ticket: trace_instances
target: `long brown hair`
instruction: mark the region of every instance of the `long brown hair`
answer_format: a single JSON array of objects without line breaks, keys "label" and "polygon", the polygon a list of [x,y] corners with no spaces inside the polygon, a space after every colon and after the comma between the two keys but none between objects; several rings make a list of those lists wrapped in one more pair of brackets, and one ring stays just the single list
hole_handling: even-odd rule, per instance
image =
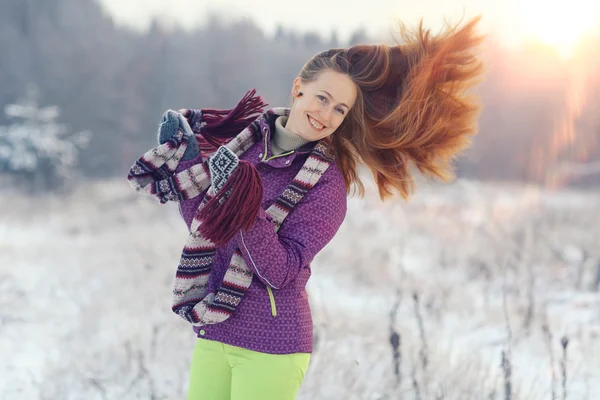
[{"label": "long brown hair", "polygon": [[394,46],[382,44],[358,45],[345,49],[332,49],[316,55],[304,65],[299,75],[303,83],[314,81],[320,72],[328,69],[349,75],[357,87],[357,98],[354,106],[341,125],[328,140],[332,143],[338,166],[343,173],[348,193],[355,185],[360,195],[364,195],[364,188],[357,170],[357,163],[363,163],[371,170],[382,200],[392,196],[395,191],[406,199],[413,193],[415,184],[409,168],[415,167],[425,176],[446,181],[454,177],[452,162],[459,153],[470,145],[470,137],[476,133],[476,120],[480,107],[477,96],[466,92],[479,81],[483,68],[473,50],[484,39],[474,32],[480,18],[476,17],[464,25],[447,26],[444,32],[434,36],[420,24],[415,31],[409,31],[404,25],[400,26],[401,42]]}]

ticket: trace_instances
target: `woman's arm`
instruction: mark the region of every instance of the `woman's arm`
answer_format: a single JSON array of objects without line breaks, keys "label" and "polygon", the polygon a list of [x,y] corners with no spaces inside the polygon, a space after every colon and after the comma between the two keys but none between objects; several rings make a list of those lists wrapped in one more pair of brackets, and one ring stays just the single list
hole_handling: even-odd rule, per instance
[{"label": "woman's arm", "polygon": [[241,231],[236,234],[235,239],[248,266],[262,282],[275,289],[282,289],[296,278],[302,269],[308,267],[313,259],[331,240],[336,234],[344,219],[347,208],[347,197],[345,183],[336,167],[332,165],[318,183],[306,194],[304,198],[284,221],[278,233],[274,232],[274,224],[270,219],[265,211],[261,209],[253,228],[248,231]]},{"label": "woman's arm", "polygon": [[[189,229],[191,225],[193,219],[200,204],[206,193],[206,191],[197,196],[187,200],[181,200],[179,203],[179,210],[180,214],[184,220]],[[180,162],[175,172],[175,174],[185,170],[203,162],[203,157],[201,152],[193,159]]]}]

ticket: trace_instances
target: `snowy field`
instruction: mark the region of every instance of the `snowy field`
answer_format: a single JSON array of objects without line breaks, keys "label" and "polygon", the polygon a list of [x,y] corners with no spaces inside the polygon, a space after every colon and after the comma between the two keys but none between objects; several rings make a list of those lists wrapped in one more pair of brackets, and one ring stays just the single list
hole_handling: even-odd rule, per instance
[{"label": "snowy field", "polygon": [[[350,199],[347,219],[334,240],[315,259],[309,288],[317,339],[314,356],[298,399],[489,399],[564,399],[581,399],[600,400],[600,201],[600,192],[547,192],[538,188],[459,181],[449,186],[423,185],[411,202],[380,203],[373,191],[363,199]],[[170,311],[172,279],[187,233],[175,205],[164,205],[132,191],[124,179],[90,184],[67,198],[31,199],[0,191],[0,399],[122,400],[133,399],[184,399],[194,337],[187,323]],[[389,340],[396,334],[396,352]]]}]

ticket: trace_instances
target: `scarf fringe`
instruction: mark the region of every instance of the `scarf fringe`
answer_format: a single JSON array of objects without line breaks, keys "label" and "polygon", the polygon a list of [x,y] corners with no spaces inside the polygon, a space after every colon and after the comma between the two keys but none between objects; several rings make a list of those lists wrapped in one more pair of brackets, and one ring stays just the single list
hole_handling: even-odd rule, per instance
[{"label": "scarf fringe", "polygon": [[263,184],[262,179],[258,172],[250,162],[241,160],[233,173],[218,193],[208,201],[198,214],[198,218],[202,223],[198,230],[201,235],[219,247],[227,244],[240,229],[248,230],[252,227],[260,209],[263,197]]},{"label": "scarf fringe", "polygon": [[205,123],[200,132],[206,142],[217,148],[229,139],[233,138],[251,123],[262,113],[267,104],[263,102],[262,98],[256,94],[256,89],[252,89],[242,98],[235,108],[230,110],[202,109],[202,118]]}]

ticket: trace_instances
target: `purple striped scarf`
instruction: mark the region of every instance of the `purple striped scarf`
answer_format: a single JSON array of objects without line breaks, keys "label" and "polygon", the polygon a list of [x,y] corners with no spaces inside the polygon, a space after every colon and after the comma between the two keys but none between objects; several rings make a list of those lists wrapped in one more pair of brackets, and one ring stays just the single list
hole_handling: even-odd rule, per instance
[{"label": "purple striped scarf", "polygon": [[[188,239],[183,249],[174,282],[172,310],[195,326],[199,326],[223,322],[232,315],[252,282],[253,272],[247,265],[238,247],[234,253],[222,283],[216,292],[207,293],[207,286],[212,269],[217,246],[210,240],[200,234],[199,229],[202,223],[197,217],[201,210],[216,194],[211,184],[208,160],[177,173],[174,173],[189,142],[183,130],[179,130],[169,141],[150,150],[134,163],[129,172],[128,180],[134,189],[153,196],[161,202],[187,200],[207,191],[192,222]],[[318,181],[333,161],[333,157],[328,148],[328,143],[322,139],[315,146],[297,175],[272,205],[266,211],[274,223],[274,231],[278,230],[287,216],[306,194]],[[289,108],[272,108],[252,123],[225,145],[239,157],[253,145],[259,137],[260,128],[266,124],[269,115],[289,115]]]}]

